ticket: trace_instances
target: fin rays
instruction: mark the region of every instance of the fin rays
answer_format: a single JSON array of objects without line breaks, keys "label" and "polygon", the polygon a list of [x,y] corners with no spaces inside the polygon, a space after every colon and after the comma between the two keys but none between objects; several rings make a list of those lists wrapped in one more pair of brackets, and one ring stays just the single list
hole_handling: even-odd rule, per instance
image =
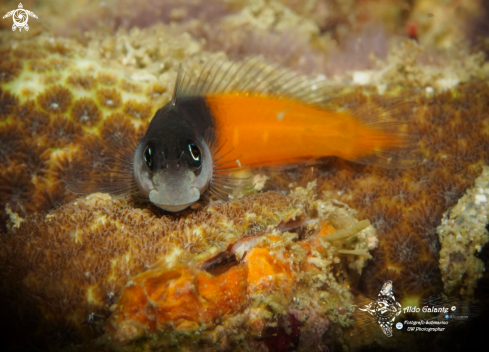
[{"label": "fin rays", "polygon": [[222,153],[221,152],[225,144],[225,141],[219,145],[215,145],[215,138],[212,138],[215,132],[211,129],[207,130],[204,139],[210,149],[213,160],[213,171],[208,190],[210,194],[211,194],[221,201],[227,201],[233,198],[233,196],[238,190],[247,188],[247,186],[242,184],[251,179],[251,176],[247,177],[242,177],[231,174],[250,169],[246,166],[242,167],[226,167],[233,162],[231,161],[223,161],[224,158],[230,154],[232,150]]},{"label": "fin rays", "polygon": [[64,180],[68,190],[73,193],[78,194],[88,194],[98,192],[110,193],[113,197],[122,197],[132,194],[137,193],[138,188],[133,176],[133,156],[137,146],[134,140],[127,136],[113,135],[107,141],[95,136],[91,142],[86,145],[86,150],[81,151],[78,160],[72,162]]},{"label": "fin rays", "polygon": [[320,104],[333,95],[334,89],[323,79],[316,79],[287,70],[279,64],[268,64],[261,57],[256,58],[248,58],[240,62],[228,62],[218,59],[207,62],[196,79],[189,77],[181,67],[179,71],[172,100],[174,103],[179,97],[184,97],[235,92],[247,92],[255,94],[270,95],[280,99],[288,99],[299,100],[308,104]]}]

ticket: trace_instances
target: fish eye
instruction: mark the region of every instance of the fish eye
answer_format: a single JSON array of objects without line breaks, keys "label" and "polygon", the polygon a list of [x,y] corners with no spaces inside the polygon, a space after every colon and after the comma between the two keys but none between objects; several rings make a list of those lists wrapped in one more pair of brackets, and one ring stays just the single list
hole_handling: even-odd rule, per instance
[{"label": "fish eye", "polygon": [[193,161],[199,164],[201,163],[201,152],[200,150],[195,143],[189,142],[188,144],[188,148]]},{"label": "fish eye", "polygon": [[150,170],[152,170],[153,166],[153,160],[152,149],[148,146],[147,146],[144,152],[143,156],[146,163]]}]

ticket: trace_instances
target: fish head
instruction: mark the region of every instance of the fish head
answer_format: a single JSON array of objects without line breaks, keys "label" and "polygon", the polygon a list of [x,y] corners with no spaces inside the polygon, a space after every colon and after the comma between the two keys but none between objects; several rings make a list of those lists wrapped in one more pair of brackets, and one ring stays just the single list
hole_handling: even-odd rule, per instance
[{"label": "fish head", "polygon": [[161,111],[158,119],[151,123],[145,136],[141,139],[134,155],[133,166],[133,175],[140,192],[152,203],[165,210],[172,212],[181,211],[200,199],[202,193],[206,191],[212,178],[213,164],[211,152],[203,137],[196,130],[193,126],[174,109],[168,108]]}]

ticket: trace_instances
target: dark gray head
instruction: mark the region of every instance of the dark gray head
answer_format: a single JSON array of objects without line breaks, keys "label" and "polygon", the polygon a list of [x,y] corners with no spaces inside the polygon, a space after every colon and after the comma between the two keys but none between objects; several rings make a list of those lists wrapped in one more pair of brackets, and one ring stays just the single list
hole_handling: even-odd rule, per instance
[{"label": "dark gray head", "polygon": [[[134,179],[141,193],[148,198],[150,202],[165,210],[174,212],[183,210],[198,200],[202,193],[206,191],[212,178],[213,168],[213,161],[211,152],[208,145],[204,139],[203,132],[206,126],[194,122],[189,114],[194,114],[204,106],[198,106],[204,103],[200,98],[193,98],[197,101],[186,100],[184,105],[169,103],[157,112],[148,129],[145,136],[141,139],[134,155],[133,166]],[[200,119],[205,121],[206,109],[200,111]]]}]

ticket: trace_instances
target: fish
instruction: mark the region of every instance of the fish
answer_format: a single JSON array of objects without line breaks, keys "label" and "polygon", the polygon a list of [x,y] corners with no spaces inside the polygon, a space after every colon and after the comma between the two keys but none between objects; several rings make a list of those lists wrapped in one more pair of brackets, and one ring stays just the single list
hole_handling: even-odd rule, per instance
[{"label": "fish", "polygon": [[68,190],[77,194],[104,192],[117,196],[136,195],[169,212],[179,212],[189,207],[208,193],[223,201],[233,198],[233,192],[250,177],[241,171],[264,166],[292,165],[297,163],[314,161],[327,156],[334,156],[359,163],[390,168],[404,168],[414,166],[418,161],[418,137],[412,127],[412,105],[395,99],[340,109],[330,107],[336,88],[324,80],[297,73],[259,59],[248,59],[234,62],[210,60],[195,77],[180,67],[171,100],[155,113],[144,136],[137,142],[128,137],[93,142],[91,153],[100,156],[91,158],[91,165],[74,165],[66,180]]}]

